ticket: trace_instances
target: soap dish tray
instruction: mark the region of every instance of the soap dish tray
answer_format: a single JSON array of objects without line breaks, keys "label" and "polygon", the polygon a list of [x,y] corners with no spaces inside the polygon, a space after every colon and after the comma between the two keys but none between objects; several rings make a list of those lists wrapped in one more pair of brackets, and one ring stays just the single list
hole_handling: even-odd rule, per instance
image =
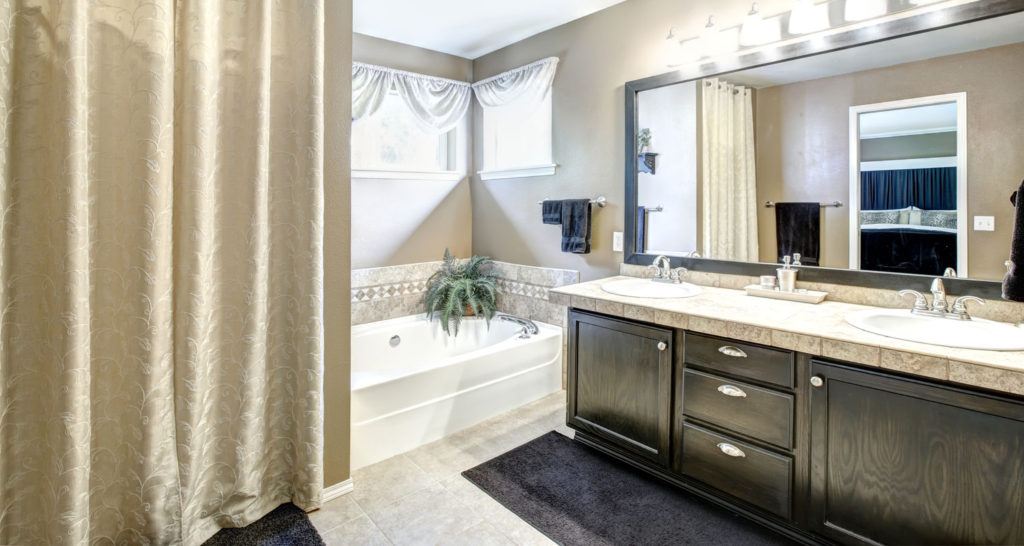
[{"label": "soap dish tray", "polygon": [[814,291],[803,289],[798,289],[792,292],[787,292],[776,289],[766,289],[757,284],[749,285],[744,288],[747,294],[752,296],[807,303],[817,304],[825,300],[827,296],[827,292]]}]

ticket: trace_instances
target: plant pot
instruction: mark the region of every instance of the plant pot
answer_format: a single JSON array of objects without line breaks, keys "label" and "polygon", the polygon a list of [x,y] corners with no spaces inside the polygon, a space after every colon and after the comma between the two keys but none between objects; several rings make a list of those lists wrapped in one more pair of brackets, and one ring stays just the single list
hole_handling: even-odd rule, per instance
[{"label": "plant pot", "polygon": [[474,311],[472,307],[467,305],[465,308],[463,317],[472,317],[477,315]]},{"label": "plant pot", "polygon": [[638,171],[641,173],[646,173],[654,175],[656,172],[656,160],[658,153],[644,152],[639,154],[638,155]]}]

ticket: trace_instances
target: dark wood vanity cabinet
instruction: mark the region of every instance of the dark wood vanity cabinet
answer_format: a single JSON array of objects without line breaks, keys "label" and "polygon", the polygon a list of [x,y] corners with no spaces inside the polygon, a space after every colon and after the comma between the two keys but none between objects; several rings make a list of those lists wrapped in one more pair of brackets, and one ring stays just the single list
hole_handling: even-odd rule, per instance
[{"label": "dark wood vanity cabinet", "polygon": [[803,542],[854,544],[1024,544],[1024,400],[831,361],[775,348],[571,310],[569,324],[568,424],[579,432],[576,439]]},{"label": "dark wood vanity cabinet", "polygon": [[662,466],[668,466],[670,458],[673,334],[671,329],[654,327],[573,310],[569,317],[568,381],[571,386],[567,404],[567,421],[570,426],[593,435],[637,456]]},{"label": "dark wood vanity cabinet", "polygon": [[811,387],[811,519],[818,532],[842,543],[925,544],[1024,544],[1024,405],[1014,400],[813,360],[811,370],[815,386]]}]

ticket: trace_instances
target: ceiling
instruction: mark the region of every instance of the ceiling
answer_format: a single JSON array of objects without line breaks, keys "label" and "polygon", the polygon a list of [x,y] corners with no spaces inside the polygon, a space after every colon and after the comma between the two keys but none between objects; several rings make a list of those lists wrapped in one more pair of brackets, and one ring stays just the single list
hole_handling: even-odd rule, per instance
[{"label": "ceiling", "polygon": [[1024,12],[951,27],[857,47],[746,70],[723,77],[733,83],[759,88],[787,84],[873,69],[1016,43],[1024,41]]},{"label": "ceiling", "polygon": [[955,132],[957,128],[957,106],[955,102],[947,103],[860,114],[860,130],[861,138],[883,138],[895,136],[928,134],[942,132]]},{"label": "ceiling", "polygon": [[354,0],[353,27],[354,32],[446,53],[469,59],[474,59],[531,36],[617,4],[623,0],[371,0]]}]

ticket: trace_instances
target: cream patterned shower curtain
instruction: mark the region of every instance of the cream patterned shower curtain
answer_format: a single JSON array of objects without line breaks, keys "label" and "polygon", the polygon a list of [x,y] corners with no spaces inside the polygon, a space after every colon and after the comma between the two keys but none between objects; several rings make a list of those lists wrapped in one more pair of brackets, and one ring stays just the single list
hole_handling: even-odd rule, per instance
[{"label": "cream patterned shower curtain", "polygon": [[707,257],[726,260],[758,261],[758,249],[754,126],[751,89],[734,85],[716,78],[702,80],[702,184],[703,247]]},{"label": "cream patterned shower curtain", "polygon": [[247,524],[284,501],[308,508],[318,504],[322,482],[322,93],[323,7],[317,0],[0,0],[0,301],[0,544],[198,544],[222,527]]}]

